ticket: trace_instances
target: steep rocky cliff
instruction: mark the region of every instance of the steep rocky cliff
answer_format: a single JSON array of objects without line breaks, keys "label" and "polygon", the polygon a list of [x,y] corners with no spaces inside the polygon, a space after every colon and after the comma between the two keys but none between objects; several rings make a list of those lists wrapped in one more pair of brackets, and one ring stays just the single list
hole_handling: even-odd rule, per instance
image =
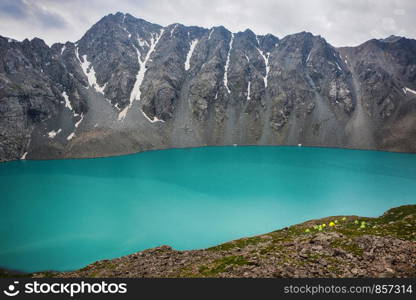
[{"label": "steep rocky cliff", "polygon": [[37,159],[117,155],[152,149],[213,145],[247,144],[254,145],[293,145],[342,147],[396,151],[416,152],[416,41],[399,37],[392,37],[382,40],[371,40],[357,47],[334,48],[321,37],[304,32],[278,39],[272,35],[259,36],[248,29],[244,32],[232,33],[222,26],[209,29],[174,24],[164,27],[138,19],[128,14],[118,13],[106,16],[97,23],[76,43],[56,44],[49,47],[40,39],[18,41],[0,36],[0,161],[19,159]]}]

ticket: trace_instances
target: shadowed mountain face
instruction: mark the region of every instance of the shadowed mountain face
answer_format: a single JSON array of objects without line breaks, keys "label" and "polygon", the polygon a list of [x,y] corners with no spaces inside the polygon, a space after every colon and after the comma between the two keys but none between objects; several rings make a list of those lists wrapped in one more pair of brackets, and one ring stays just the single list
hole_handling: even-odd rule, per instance
[{"label": "shadowed mountain face", "polygon": [[0,36],[0,161],[25,158],[38,159],[117,155],[152,149],[214,145],[248,144],[253,145],[294,145],[340,147],[416,152],[416,41],[399,37],[392,37],[382,40],[371,40],[357,47],[334,48],[321,37],[303,32],[280,39],[271,35],[259,36],[249,30],[233,34],[222,26],[209,29],[174,24],[164,27],[138,19],[128,14],[107,15],[97,23],[76,43],[56,44],[49,47],[40,39],[17,41]]}]

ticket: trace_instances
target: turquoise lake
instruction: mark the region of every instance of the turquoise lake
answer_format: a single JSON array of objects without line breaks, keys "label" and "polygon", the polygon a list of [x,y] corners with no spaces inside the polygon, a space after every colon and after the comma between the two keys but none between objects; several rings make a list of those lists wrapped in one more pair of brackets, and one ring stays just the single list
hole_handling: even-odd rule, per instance
[{"label": "turquoise lake", "polygon": [[268,232],[311,219],[334,215],[349,215],[378,216],[391,207],[416,203],[416,155],[370,151],[296,147],[249,147],[213,147],[154,151],[117,157],[92,159],[44,161],[17,161],[0,164],[0,267],[25,271],[56,270],[74,270],[97,260],[117,257],[160,245],[169,245],[176,249],[196,249],[209,247],[234,239]]}]

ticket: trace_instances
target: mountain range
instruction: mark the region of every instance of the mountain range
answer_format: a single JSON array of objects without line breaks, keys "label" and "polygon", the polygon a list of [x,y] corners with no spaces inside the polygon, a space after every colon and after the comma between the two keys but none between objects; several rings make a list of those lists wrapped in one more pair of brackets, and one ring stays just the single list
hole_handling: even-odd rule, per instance
[{"label": "mountain range", "polygon": [[111,156],[156,149],[216,145],[294,145],[353,148],[405,152],[416,152],[416,40],[394,36],[384,39],[372,39],[356,47],[333,47],[323,38],[307,32],[296,33],[280,39],[270,34],[257,36],[251,29],[234,33],[221,26],[208,29],[199,27],[174,24],[165,27],[119,12],[104,17],[89,29],[79,41],[48,45],[39,38],[19,42],[11,38],[0,36],[0,161],[24,159],[44,159]]}]

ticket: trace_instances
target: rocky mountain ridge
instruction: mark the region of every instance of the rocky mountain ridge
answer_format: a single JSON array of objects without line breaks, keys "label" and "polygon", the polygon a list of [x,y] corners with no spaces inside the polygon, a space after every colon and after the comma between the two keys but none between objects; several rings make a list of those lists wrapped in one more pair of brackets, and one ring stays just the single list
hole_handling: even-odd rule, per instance
[{"label": "rocky mountain ridge", "polygon": [[406,205],[388,210],[382,216],[374,218],[351,216],[335,216],[306,222],[261,235],[239,239],[206,249],[178,251],[166,246],[149,249],[114,259],[97,261],[79,270],[64,272],[40,272],[31,274],[0,270],[0,277],[38,277],[83,278],[87,277],[104,278],[132,278],[145,277],[156,278],[177,277],[188,278],[192,277],[249,278],[279,277],[326,278],[375,277],[404,277],[413,278],[416,274],[416,205]]},{"label": "rocky mountain ridge", "polygon": [[212,145],[294,145],[340,147],[410,152],[416,152],[416,41],[400,37],[392,37],[382,40],[371,40],[357,47],[334,48],[322,38],[303,31],[280,39],[270,34],[261,36],[248,29],[244,32],[232,33],[222,26],[209,29],[175,24],[164,27],[121,13],[107,15],[89,29],[79,41],[53,44],[50,48],[39,38],[20,42],[0,36],[0,161],[20,159],[43,159],[116,155],[155,149]]}]

